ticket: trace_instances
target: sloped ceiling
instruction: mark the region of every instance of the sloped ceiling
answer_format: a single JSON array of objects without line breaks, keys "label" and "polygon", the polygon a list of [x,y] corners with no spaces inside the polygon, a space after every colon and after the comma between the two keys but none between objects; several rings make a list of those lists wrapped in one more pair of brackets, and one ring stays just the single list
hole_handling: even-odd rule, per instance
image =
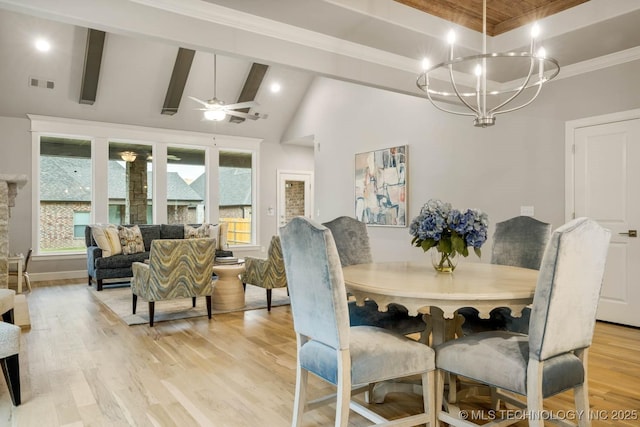
[{"label": "sloped ceiling", "polygon": [[[459,34],[458,55],[480,52],[480,34],[396,1],[358,0],[282,0],[274,1],[190,0],[60,0],[53,2],[38,0],[0,0],[0,54],[6,66],[0,67],[0,88],[5,95],[0,102],[0,114],[18,116],[31,113],[240,135],[279,140],[314,76],[320,75],[420,96],[414,82],[423,57],[444,58],[446,52],[442,37],[452,25]],[[561,78],[611,64],[640,59],[640,3],[636,0],[591,0],[586,2],[566,0],[563,5],[579,4],[541,20],[547,51],[562,63]],[[236,102],[252,66],[256,62],[269,67],[255,99],[261,104],[256,110],[269,114],[268,120],[246,121],[239,124],[202,122],[196,105],[185,97],[189,95],[208,100],[213,94],[213,52],[218,53],[218,97],[229,103]],[[106,33],[96,101],[93,105],[80,105],[79,99],[87,32],[90,27]],[[196,51],[185,85],[178,113],[172,116],[161,114],[177,53],[180,47]],[[520,27],[489,39],[490,50],[503,51],[527,47],[528,28]],[[33,36],[39,33],[53,38],[54,50],[47,55],[36,54],[31,47]],[[32,76],[55,82],[55,90],[29,87],[27,81]],[[272,94],[266,89],[272,81],[278,81],[284,89],[278,94]],[[489,0],[488,9],[503,13],[501,4],[499,0]],[[526,0],[526,4],[542,7],[553,0]],[[482,4],[477,0],[455,2],[443,0],[437,4]]]}]

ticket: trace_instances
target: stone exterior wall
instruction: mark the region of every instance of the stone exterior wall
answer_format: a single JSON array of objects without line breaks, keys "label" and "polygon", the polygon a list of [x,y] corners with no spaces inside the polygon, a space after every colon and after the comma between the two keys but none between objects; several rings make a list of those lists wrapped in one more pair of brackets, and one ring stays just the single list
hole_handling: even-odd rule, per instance
[{"label": "stone exterior wall", "polygon": [[286,208],[285,217],[287,223],[293,218],[297,216],[303,216],[305,212],[305,181],[287,181],[285,189]]},{"label": "stone exterior wall", "polygon": [[8,256],[9,252],[8,241],[9,200],[8,193],[8,185],[6,181],[0,181],[0,288],[8,288]]},{"label": "stone exterior wall", "polygon": [[147,224],[147,162],[146,158],[139,156],[135,161],[126,163],[126,186],[127,190],[126,195],[126,207],[125,218],[129,219],[128,224]]},{"label": "stone exterior wall", "polygon": [[87,202],[40,202],[40,246],[41,250],[79,248],[85,248],[84,237],[74,238],[74,212],[91,212],[91,204]]}]

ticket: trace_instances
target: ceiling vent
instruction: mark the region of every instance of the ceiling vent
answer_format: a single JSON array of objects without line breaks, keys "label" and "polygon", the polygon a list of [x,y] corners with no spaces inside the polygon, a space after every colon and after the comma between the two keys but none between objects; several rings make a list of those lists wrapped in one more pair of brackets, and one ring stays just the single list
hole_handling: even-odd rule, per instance
[{"label": "ceiling vent", "polygon": [[29,77],[29,81],[28,83],[30,87],[35,87],[49,89],[54,89],[55,84],[54,81],[36,77]]}]

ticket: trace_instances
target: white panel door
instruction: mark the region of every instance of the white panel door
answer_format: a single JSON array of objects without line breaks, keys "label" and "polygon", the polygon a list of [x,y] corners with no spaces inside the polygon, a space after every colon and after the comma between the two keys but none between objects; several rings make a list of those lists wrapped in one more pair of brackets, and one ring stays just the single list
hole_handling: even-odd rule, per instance
[{"label": "white panel door", "polygon": [[640,326],[640,239],[636,234],[640,226],[640,119],[636,119],[579,128],[575,130],[574,149],[574,197],[575,217],[586,216],[598,221],[601,225],[611,230],[612,234],[605,273],[605,277],[598,310],[598,319],[627,325]]}]

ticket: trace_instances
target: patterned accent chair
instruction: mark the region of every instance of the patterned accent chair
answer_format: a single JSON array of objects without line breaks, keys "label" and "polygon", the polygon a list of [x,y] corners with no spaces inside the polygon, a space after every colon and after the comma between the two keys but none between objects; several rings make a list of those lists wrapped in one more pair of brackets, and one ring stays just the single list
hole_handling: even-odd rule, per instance
[{"label": "patterned accent chair", "polygon": [[20,379],[19,366],[20,336],[21,331],[20,327],[9,323],[0,322],[0,363],[13,404],[17,406],[21,404]]},{"label": "patterned accent chair", "polygon": [[[493,240],[491,264],[521,267],[538,270],[541,264],[545,249],[551,234],[551,224],[545,223],[528,216],[518,216],[496,224]],[[523,333],[528,333],[528,328],[531,311],[528,307],[524,309],[521,316],[517,317],[512,316],[510,309],[502,307],[492,310],[489,320],[479,318],[477,309],[467,307],[459,310],[458,314],[464,316],[464,322],[458,331],[458,335],[468,335],[472,333],[491,330],[505,330]]]},{"label": "patterned accent chair", "polygon": [[[387,312],[380,312],[375,302],[367,300],[364,306],[358,306],[353,300],[348,304],[351,326],[365,325],[370,326],[376,326],[406,335],[414,333],[422,333],[421,341],[426,341],[428,337],[428,329],[421,315],[415,316],[409,316],[408,311],[405,307],[397,304],[389,304]],[[366,224],[356,219],[344,215],[322,225],[331,230],[337,249],[342,267],[359,264],[365,264],[373,262]]]},{"label": "patterned accent chair", "polygon": [[245,270],[240,277],[245,289],[247,284],[257,286],[266,289],[267,307],[269,312],[271,310],[272,298],[272,289],[287,287],[287,280],[285,271],[281,245],[279,236],[273,236],[270,243],[267,253],[267,258],[263,259],[251,257],[245,257]]},{"label": "patterned accent chair", "polygon": [[133,276],[131,282],[133,311],[135,315],[138,296],[148,301],[150,326],[154,325],[154,302],[159,301],[180,298],[192,298],[192,303],[195,308],[196,297],[205,296],[206,300],[208,318],[211,319],[211,297],[213,289],[212,278],[215,253],[215,239],[201,238],[203,239],[157,239],[152,242],[148,264],[137,262],[132,264]]},{"label": "patterned accent chair", "polygon": [[[348,426],[350,408],[379,425],[421,425],[426,423],[431,427],[436,427],[436,416],[434,386],[434,351],[428,346],[387,330],[371,326],[350,326],[346,290],[337,249],[332,234],[327,228],[302,217],[296,217],[280,230],[286,271],[289,283],[293,320],[297,341],[297,373],[292,426],[301,426],[304,412],[324,404],[335,403],[336,409],[335,426]],[[420,375],[422,379],[424,412],[389,422],[368,408],[351,399],[352,395],[367,391],[369,383],[412,375]],[[336,392],[307,403],[307,388],[309,372],[336,387]]]},{"label": "patterned accent chair", "polygon": [[[545,250],[535,291],[528,335],[509,331],[485,331],[449,341],[436,347],[436,364],[439,371],[437,399],[442,399],[445,372],[452,373],[498,388],[498,398],[519,407],[525,403],[510,396],[502,390],[526,397],[526,414],[534,415],[527,421],[530,427],[544,426],[543,399],[572,388],[577,414],[584,413],[579,422],[580,427],[590,426],[587,372],[588,350],[592,342],[598,304],[610,238],[610,232],[588,218],[578,218],[567,223],[554,231]],[[450,425],[464,427],[475,425],[459,417],[459,411],[440,412],[439,419]],[[507,425],[520,421],[518,416],[505,420],[495,419],[491,424]]]}]

